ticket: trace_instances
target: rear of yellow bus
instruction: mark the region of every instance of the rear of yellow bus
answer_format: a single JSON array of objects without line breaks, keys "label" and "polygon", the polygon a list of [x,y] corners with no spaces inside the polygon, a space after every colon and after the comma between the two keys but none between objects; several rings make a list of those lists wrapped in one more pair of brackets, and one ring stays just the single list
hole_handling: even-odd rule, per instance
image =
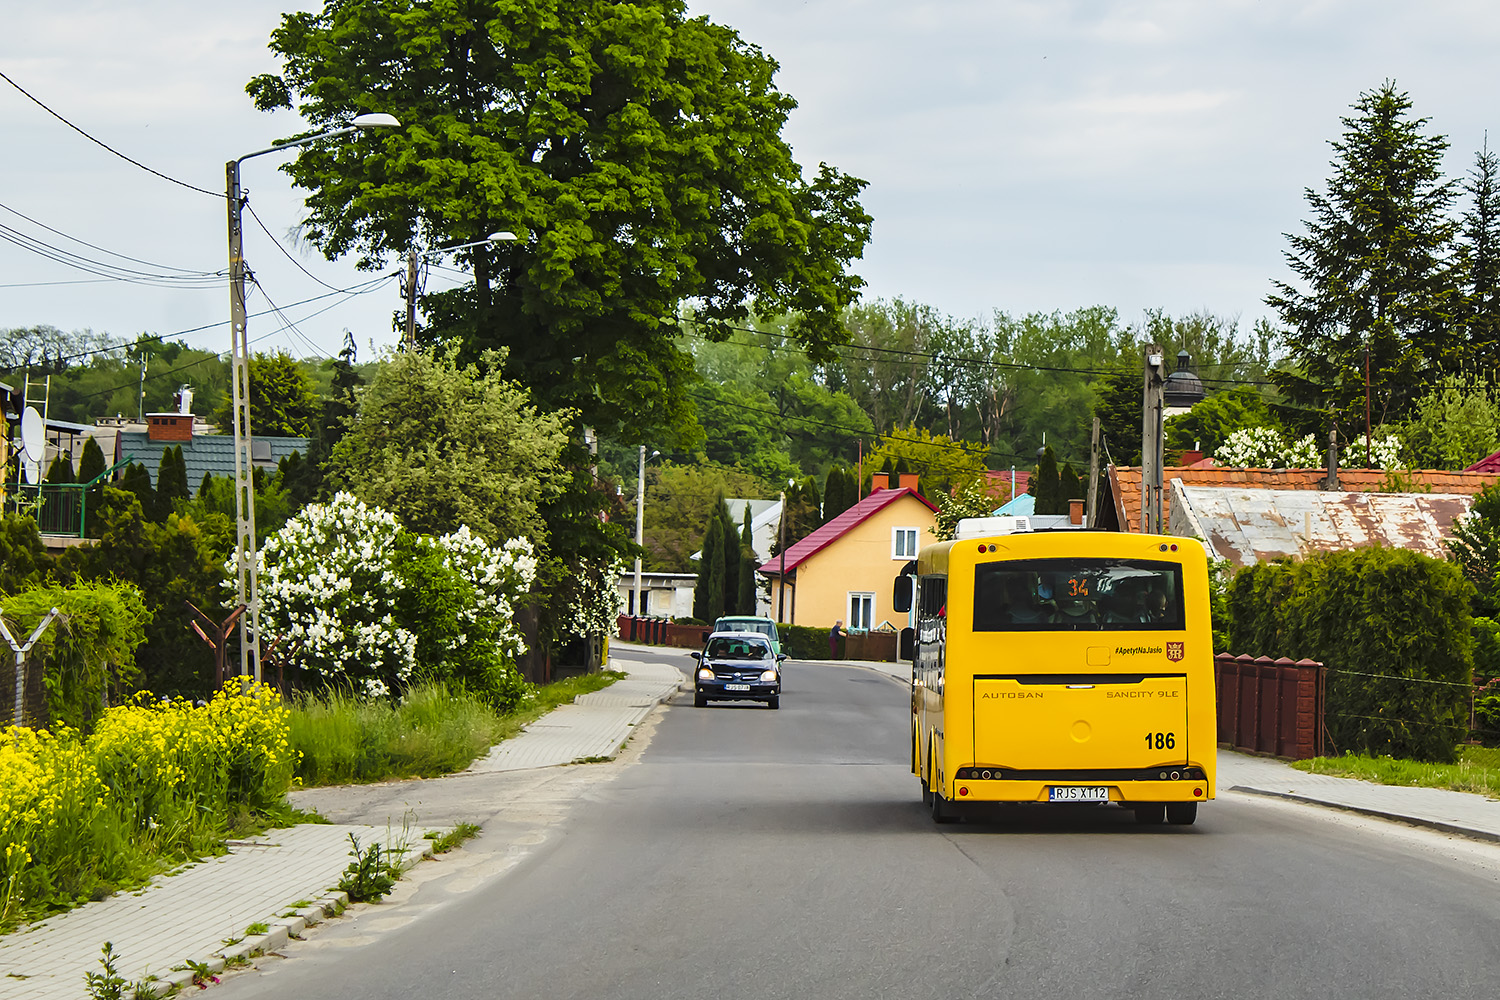
[{"label": "rear of yellow bus", "polygon": [[1186,538],[1078,531],[1026,533],[954,541],[946,551],[946,605],[928,635],[942,636],[940,693],[926,696],[924,790],[936,820],[952,819],[973,803],[1113,803],[1133,810],[1141,823],[1193,823],[1197,804],[1215,797],[1216,705],[1206,557],[1200,543]]}]

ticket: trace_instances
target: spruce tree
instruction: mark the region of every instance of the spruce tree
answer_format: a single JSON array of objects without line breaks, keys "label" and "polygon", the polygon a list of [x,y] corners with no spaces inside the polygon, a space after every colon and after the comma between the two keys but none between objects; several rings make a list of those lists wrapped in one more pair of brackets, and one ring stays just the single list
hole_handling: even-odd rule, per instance
[{"label": "spruce tree", "polygon": [[57,454],[48,467],[44,480],[45,484],[70,484],[76,482],[70,454],[64,451]]},{"label": "spruce tree", "polygon": [[95,438],[87,437],[81,454],[78,472],[78,483],[88,483],[105,471],[107,467],[107,461],[100,447]]},{"label": "spruce tree", "polygon": [[1070,462],[1065,462],[1059,476],[1059,483],[1058,500],[1060,507],[1057,513],[1068,513],[1070,506],[1069,501],[1084,498],[1084,478],[1077,473]]},{"label": "spruce tree", "polygon": [[724,542],[722,520],[716,516],[710,516],[701,553],[697,585],[694,592],[693,617],[703,622],[711,624],[723,613],[724,571]]},{"label": "spruce tree", "polygon": [[134,494],[141,505],[143,515],[150,520],[157,506],[156,495],[149,472],[143,464],[137,462],[128,466],[120,483],[121,488]]},{"label": "spruce tree", "polygon": [[1463,215],[1460,230],[1462,302],[1461,315],[1467,336],[1467,360],[1476,371],[1491,371],[1500,356],[1500,157],[1488,150],[1487,137],[1463,187],[1471,200]]},{"label": "spruce tree", "polygon": [[1402,418],[1417,386],[1433,371],[1455,360],[1462,343],[1451,322],[1457,303],[1446,262],[1452,249],[1456,225],[1447,215],[1455,187],[1441,175],[1441,159],[1449,143],[1443,136],[1424,134],[1428,119],[1410,117],[1411,100],[1389,80],[1380,88],[1361,94],[1339,140],[1330,142],[1336,154],[1326,192],[1305,191],[1313,213],[1302,235],[1286,234],[1291,247],[1284,255],[1302,287],[1278,281],[1266,302],[1281,315],[1291,366],[1272,375],[1292,402],[1327,407],[1336,416],[1363,426],[1365,422],[1365,357],[1368,349],[1372,422],[1379,424]]},{"label": "spruce tree", "polygon": [[181,446],[165,448],[160,460],[156,486],[157,500],[161,513],[160,520],[164,521],[174,508],[174,501],[180,499],[185,500],[189,498],[185,460]]},{"label": "spruce tree", "polygon": [[737,599],[735,605],[736,612],[743,615],[755,615],[757,608],[757,558],[754,550],[751,512],[749,504],[745,504],[740,537],[741,558],[737,586]]},{"label": "spruce tree", "polygon": [[1033,475],[1035,503],[1033,512],[1038,515],[1058,513],[1059,500],[1058,495],[1061,489],[1060,476],[1053,447],[1047,445]]}]

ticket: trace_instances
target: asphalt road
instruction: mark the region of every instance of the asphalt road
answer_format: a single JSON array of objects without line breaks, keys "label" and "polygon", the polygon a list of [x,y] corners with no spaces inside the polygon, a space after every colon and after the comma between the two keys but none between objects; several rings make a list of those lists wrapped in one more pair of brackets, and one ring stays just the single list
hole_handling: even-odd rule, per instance
[{"label": "asphalt road", "polygon": [[790,663],[780,711],[753,704],[694,708],[684,695],[660,719],[646,746],[602,770],[523,852],[481,840],[474,855],[491,859],[451,885],[438,876],[389,910],[373,907],[319,929],[258,972],[237,975],[217,989],[222,997],[684,998],[1231,997],[1494,997],[1500,990],[1500,849],[1307,807],[1227,795],[1202,807],[1195,827],[1137,827],[1129,813],[1109,807],[1002,811],[978,821],[938,829],[920,808],[918,781],[907,772],[906,686],[864,669]]}]

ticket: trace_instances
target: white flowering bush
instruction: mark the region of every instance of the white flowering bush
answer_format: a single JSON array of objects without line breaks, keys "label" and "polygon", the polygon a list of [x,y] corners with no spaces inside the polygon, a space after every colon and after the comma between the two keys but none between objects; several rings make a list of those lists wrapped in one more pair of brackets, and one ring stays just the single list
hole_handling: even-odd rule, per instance
[{"label": "white flowering bush", "polygon": [[1278,431],[1267,427],[1239,428],[1231,433],[1214,453],[1216,465],[1239,468],[1267,468],[1284,467],[1283,457],[1287,450],[1286,440]]},{"label": "white flowering bush", "polygon": [[617,559],[609,561],[585,559],[581,561],[573,577],[563,591],[561,609],[556,619],[555,631],[560,638],[581,636],[588,637],[599,637],[611,634],[616,630],[618,616],[625,606],[617,584],[625,564]]},{"label": "white flowering bush", "polygon": [[[1243,468],[1325,468],[1326,460],[1315,434],[1309,434],[1298,440],[1290,443],[1276,430],[1266,427],[1240,428],[1231,433],[1213,456],[1219,466]],[[1371,467],[1382,469],[1400,469],[1404,467],[1399,458],[1401,444],[1396,435],[1372,438]],[[1363,463],[1364,443],[1362,438],[1344,445],[1344,453],[1351,464]]]},{"label": "white flowering bush", "polygon": [[261,622],[266,636],[285,635],[289,662],[324,682],[343,684],[374,698],[404,689],[419,675],[455,682],[507,709],[525,697],[526,688],[513,662],[527,647],[513,620],[516,602],[528,591],[537,571],[532,544],[521,538],[495,548],[465,528],[438,539],[405,530],[391,514],[340,492],[327,503],[307,505],[260,548]]}]

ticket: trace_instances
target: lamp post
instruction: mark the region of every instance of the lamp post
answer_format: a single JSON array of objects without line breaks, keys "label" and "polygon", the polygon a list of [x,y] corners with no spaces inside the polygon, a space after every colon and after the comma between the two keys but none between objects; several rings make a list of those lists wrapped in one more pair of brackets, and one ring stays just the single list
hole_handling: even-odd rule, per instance
[{"label": "lamp post", "polygon": [[506,231],[492,233],[483,240],[476,241],[420,252],[413,248],[408,252],[407,271],[404,290],[406,302],[406,328],[404,342],[406,351],[413,351],[415,344],[416,296],[419,283],[418,267],[420,263],[424,264],[433,257],[444,253],[501,242],[517,240],[516,234]]},{"label": "lamp post", "polygon": [[[644,476],[644,471],[647,458],[643,444],[639,448],[637,507],[637,512],[635,542],[638,548],[643,547]],[[639,616],[645,615],[642,603],[642,559],[638,552],[634,560],[634,615]],[[653,451],[651,458],[655,458],[660,455],[660,451]]]},{"label": "lamp post", "polygon": [[241,675],[253,674],[256,681],[260,682],[258,573],[256,565],[256,546],[249,393],[247,321],[245,302],[245,271],[242,242],[242,199],[239,164],[248,159],[371,128],[398,127],[400,123],[391,114],[360,114],[349,125],[250,153],[226,162],[226,186],[232,349],[232,378],[236,521],[237,527],[236,565],[238,602],[246,606],[248,612],[240,618]]}]

